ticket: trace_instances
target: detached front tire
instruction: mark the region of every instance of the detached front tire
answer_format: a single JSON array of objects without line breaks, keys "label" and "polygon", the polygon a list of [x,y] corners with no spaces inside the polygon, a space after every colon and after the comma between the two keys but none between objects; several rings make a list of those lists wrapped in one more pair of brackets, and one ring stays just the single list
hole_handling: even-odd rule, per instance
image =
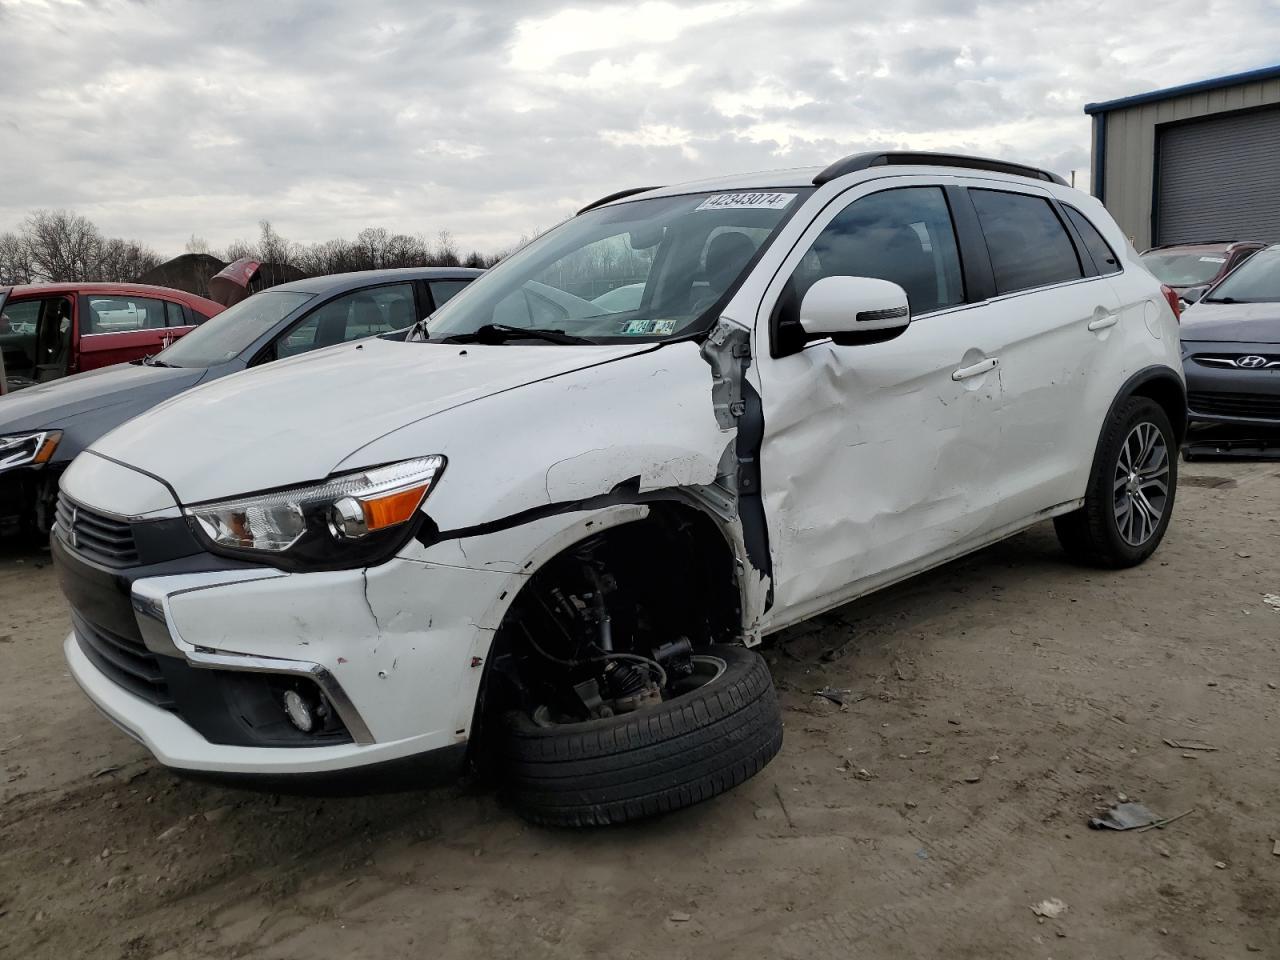
[{"label": "detached front tire", "polygon": [[1119,404],[1104,429],[1082,507],[1053,521],[1061,545],[1072,559],[1095,566],[1121,568],[1141,564],[1156,550],[1165,533],[1173,510],[1177,481],[1177,440],[1167,415],[1161,406],[1147,397],[1135,396]]},{"label": "detached front tire", "polygon": [[716,671],[707,682],[664,702],[617,716],[574,723],[539,725],[524,713],[507,713],[500,748],[507,798],[524,817],[539,824],[558,826],[594,826],[623,823],[684,808],[727,791],[760,771],[781,748],[782,719],[767,665],[757,653],[740,646],[716,645],[699,652],[695,659],[701,668]]}]

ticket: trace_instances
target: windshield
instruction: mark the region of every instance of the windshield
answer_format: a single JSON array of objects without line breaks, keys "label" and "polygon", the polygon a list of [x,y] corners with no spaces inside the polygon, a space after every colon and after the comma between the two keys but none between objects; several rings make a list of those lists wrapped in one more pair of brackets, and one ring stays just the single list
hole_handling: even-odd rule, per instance
[{"label": "windshield", "polygon": [[209,367],[234,358],[286,316],[315,296],[311,293],[267,290],[253,295],[210,319],[157,355],[156,362],[179,367]]},{"label": "windshield", "polygon": [[580,338],[597,343],[665,340],[705,329],[704,317],[733,287],[755,255],[766,245],[812,189],[790,188],[780,191],[701,193],[634,201],[588,211],[544,235],[487,272],[428,319],[425,330],[429,341],[471,337],[496,328],[507,335],[502,340],[532,341],[510,328],[533,329],[567,334],[558,343]]},{"label": "windshield", "polygon": [[1142,255],[1141,260],[1150,272],[1164,284],[1177,287],[1201,285],[1211,283],[1226,263],[1227,256],[1214,252],[1201,252],[1151,251]]},{"label": "windshield", "polygon": [[1210,302],[1234,301],[1239,302],[1280,302],[1280,244],[1266,248],[1255,254],[1237,268],[1212,290],[1206,300]]}]

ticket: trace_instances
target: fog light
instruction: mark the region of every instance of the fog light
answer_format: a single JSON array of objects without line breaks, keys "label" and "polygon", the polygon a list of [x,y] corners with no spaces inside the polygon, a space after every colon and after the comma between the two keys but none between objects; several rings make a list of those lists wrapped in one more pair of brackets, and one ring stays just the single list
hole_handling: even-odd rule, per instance
[{"label": "fog light", "polygon": [[306,733],[310,733],[316,725],[316,715],[311,704],[300,694],[295,690],[290,689],[285,692],[283,698],[284,709],[289,720],[299,731]]}]

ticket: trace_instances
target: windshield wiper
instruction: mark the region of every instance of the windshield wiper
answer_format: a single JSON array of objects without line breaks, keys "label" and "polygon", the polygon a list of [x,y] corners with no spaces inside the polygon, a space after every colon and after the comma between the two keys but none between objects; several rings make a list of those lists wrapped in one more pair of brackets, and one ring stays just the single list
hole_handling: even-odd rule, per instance
[{"label": "windshield wiper", "polygon": [[443,343],[477,343],[495,345],[522,339],[536,339],[551,343],[568,345],[579,344],[594,344],[593,340],[559,330],[540,328],[528,328],[489,323],[482,325],[472,332],[447,336],[436,342]]},{"label": "windshield wiper", "polygon": [[1237,304],[1243,302],[1231,297],[1222,297],[1220,298],[1203,298],[1202,302],[1229,304]]},{"label": "windshield wiper", "polygon": [[147,355],[142,359],[142,363],[148,366],[169,368],[175,366],[164,361],[158,359],[156,355]]}]

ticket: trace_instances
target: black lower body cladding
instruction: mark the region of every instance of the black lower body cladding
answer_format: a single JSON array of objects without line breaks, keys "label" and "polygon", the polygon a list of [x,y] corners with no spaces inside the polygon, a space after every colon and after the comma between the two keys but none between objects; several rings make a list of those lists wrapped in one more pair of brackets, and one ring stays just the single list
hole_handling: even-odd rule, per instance
[{"label": "black lower body cladding", "polygon": [[500,750],[508,797],[523,816],[543,825],[584,826],[615,824],[677,810],[718,795],[747,780],[765,766],[782,746],[782,720],[766,662],[755,652],[735,645],[714,645],[699,653],[723,661],[724,671],[701,687],[657,705],[602,720],[539,727],[523,714],[509,714]]}]

